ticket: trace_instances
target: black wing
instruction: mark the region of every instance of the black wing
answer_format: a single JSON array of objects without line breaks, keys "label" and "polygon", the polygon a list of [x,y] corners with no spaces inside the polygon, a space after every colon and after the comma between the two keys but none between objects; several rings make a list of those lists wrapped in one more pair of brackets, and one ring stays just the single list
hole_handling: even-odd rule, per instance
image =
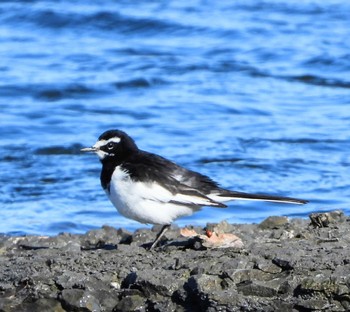
[{"label": "black wing", "polygon": [[[178,165],[173,162],[158,155],[142,151],[140,151],[132,155],[127,161],[123,162],[122,167],[128,171],[132,178],[136,181],[156,181],[165,185],[174,183],[176,181],[191,188],[199,190],[202,194],[208,194],[216,190],[220,190],[218,184],[208,177],[199,173],[187,169]],[[170,184],[168,188],[171,188]]]},{"label": "black wing", "polygon": [[213,190],[219,189],[216,183],[209,178],[193,171],[188,170],[160,156],[151,153],[140,151],[133,155],[127,160],[121,164],[121,167],[126,170],[134,181],[147,182],[156,182],[168,190],[175,195],[179,195],[171,202],[178,204],[185,204],[198,207],[205,206],[225,207],[227,206],[206,196],[208,194]]}]

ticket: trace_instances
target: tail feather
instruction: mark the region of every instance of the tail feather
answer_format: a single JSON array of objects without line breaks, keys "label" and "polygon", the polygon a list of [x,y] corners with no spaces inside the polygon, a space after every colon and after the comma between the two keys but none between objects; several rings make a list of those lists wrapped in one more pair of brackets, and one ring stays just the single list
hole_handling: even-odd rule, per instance
[{"label": "tail feather", "polygon": [[252,194],[241,192],[230,191],[222,190],[224,191],[217,194],[212,194],[215,196],[215,200],[220,201],[241,200],[253,200],[262,201],[277,202],[281,203],[300,204],[305,204],[309,202],[306,200],[288,197],[271,195],[261,194]]}]

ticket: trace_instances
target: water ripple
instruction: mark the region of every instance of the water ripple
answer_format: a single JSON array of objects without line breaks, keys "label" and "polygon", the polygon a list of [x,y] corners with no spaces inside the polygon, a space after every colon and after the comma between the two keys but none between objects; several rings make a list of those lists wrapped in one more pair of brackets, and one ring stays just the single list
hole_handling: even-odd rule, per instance
[{"label": "water ripple", "polygon": [[218,1],[214,2],[190,1],[163,2],[142,0],[137,2],[107,0],[98,3],[81,0],[19,0],[0,2],[0,53],[1,57],[0,106],[0,203],[3,223],[0,232],[54,234],[60,231],[80,232],[106,224],[133,229],[141,225],[119,215],[108,201],[100,185],[100,163],[95,155],[79,153],[80,148],[94,144],[101,133],[110,128],[119,128],[131,134],[142,149],[157,153],[211,177],[223,186],[234,190],[287,195],[310,199],[311,203],[304,207],[234,202],[224,211],[206,208],[194,216],[180,220],[177,224],[215,222],[225,218],[232,222],[259,222],[270,214],[304,216],[313,211],[339,209],[350,212],[348,205],[350,157],[348,153],[350,112],[349,107],[350,48],[348,14],[350,7],[346,1],[336,0],[290,1]]}]

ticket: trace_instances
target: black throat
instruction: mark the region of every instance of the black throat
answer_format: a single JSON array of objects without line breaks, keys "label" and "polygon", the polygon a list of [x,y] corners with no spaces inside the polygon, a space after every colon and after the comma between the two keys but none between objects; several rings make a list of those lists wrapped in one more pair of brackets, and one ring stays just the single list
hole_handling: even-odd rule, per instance
[{"label": "black throat", "polygon": [[109,194],[110,190],[110,183],[112,175],[115,169],[118,165],[116,161],[116,163],[110,162],[102,162],[102,168],[100,176],[101,185],[103,189],[107,191]]},{"label": "black throat", "polygon": [[125,145],[124,148],[116,152],[116,154],[112,156],[107,156],[103,159],[101,161],[102,165],[102,169],[100,177],[101,183],[102,188],[108,192],[109,194],[110,188],[110,184],[113,173],[116,167],[121,166],[123,163],[128,161],[128,159],[138,153],[139,151],[135,144],[126,149]]}]

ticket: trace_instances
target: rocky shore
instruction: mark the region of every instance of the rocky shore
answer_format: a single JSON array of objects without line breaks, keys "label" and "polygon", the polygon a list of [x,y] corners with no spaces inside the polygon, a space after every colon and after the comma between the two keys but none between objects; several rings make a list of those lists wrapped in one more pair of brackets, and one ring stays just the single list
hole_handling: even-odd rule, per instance
[{"label": "rocky shore", "polygon": [[[0,311],[10,312],[21,311],[159,311],[350,311],[350,219],[339,210],[327,213],[309,215],[311,219],[291,219],[284,217],[271,217],[258,224],[220,224],[226,233],[233,233],[241,239],[243,246],[220,248],[221,246],[207,248],[200,237],[181,237],[179,228],[173,227],[165,236],[160,247],[150,251],[147,248],[159,229],[139,230],[133,233],[107,226],[81,235],[63,233],[54,237],[27,236],[23,237],[0,236]],[[194,228],[197,233],[206,234],[203,228]]]}]

